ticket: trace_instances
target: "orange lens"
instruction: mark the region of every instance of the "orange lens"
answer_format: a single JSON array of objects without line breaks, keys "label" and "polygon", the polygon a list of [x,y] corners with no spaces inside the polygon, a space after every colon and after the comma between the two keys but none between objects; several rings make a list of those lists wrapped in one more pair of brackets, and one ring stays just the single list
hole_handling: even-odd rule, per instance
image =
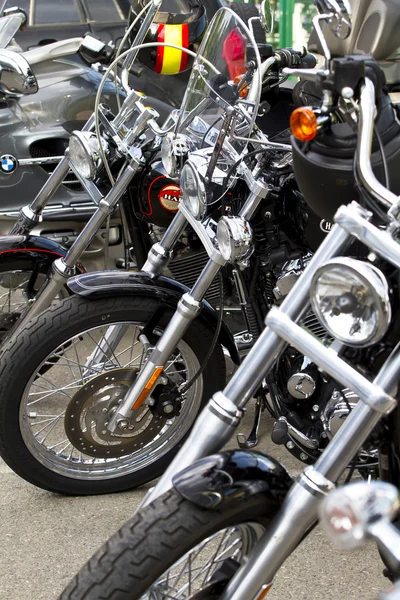
[{"label": "orange lens", "polygon": [[161,374],[163,370],[163,367],[155,367],[155,368],[151,376],[134,404],[131,408],[131,410],[136,410],[140,408],[143,403],[150,393],[158,378]]},{"label": "orange lens", "polygon": [[[247,95],[249,90],[247,85],[244,85],[241,90],[239,94],[239,95],[241,98],[245,98]],[[242,78],[243,73],[239,75],[235,76],[234,80],[233,80],[236,85],[238,85]]]},{"label": "orange lens", "polygon": [[264,600],[268,593],[272,588],[272,584],[267,584],[264,588],[264,585],[260,593],[256,599],[257,600]]},{"label": "orange lens", "polygon": [[293,134],[299,141],[310,141],[316,136],[317,130],[317,121],[316,116],[310,108],[306,107],[301,107],[294,110],[290,119],[290,127]]}]

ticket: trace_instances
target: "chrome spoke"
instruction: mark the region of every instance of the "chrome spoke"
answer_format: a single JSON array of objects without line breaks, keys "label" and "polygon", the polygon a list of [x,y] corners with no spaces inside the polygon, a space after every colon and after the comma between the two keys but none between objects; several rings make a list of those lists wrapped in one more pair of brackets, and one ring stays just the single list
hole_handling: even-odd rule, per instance
[{"label": "chrome spoke", "polygon": [[141,600],[159,599],[186,600],[195,597],[208,585],[213,574],[226,559],[234,557],[238,564],[242,563],[264,531],[263,527],[256,523],[252,524],[243,524],[226,528],[202,541],[185,555],[179,559],[160,577],[154,583]]}]

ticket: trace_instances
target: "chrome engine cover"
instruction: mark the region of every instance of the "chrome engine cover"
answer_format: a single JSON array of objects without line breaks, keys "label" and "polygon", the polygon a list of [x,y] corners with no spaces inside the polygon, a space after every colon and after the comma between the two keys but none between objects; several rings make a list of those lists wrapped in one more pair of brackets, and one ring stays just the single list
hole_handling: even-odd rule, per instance
[{"label": "chrome engine cover", "polygon": [[336,390],[334,391],[323,412],[321,415],[321,421],[328,439],[332,439],[343,424],[346,418],[355,407],[359,401],[359,397],[352,391],[347,388],[340,392]]}]

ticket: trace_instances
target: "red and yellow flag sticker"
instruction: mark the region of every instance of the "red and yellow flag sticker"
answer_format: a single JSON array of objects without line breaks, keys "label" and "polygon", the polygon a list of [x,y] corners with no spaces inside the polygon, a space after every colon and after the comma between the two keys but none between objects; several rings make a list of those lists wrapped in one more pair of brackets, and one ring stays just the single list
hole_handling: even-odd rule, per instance
[{"label": "red and yellow flag sticker", "polygon": [[[156,64],[155,71],[161,74],[176,74],[186,69],[188,57],[188,54],[177,49],[166,46],[161,46],[157,48]],[[188,24],[158,24],[158,41],[188,48],[189,43],[188,28]]]}]

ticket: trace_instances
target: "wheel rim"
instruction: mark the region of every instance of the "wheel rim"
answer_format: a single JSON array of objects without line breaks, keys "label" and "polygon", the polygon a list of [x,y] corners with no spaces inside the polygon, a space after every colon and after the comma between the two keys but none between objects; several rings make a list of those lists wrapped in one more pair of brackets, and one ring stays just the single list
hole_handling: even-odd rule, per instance
[{"label": "wheel rim", "polygon": [[[20,408],[20,431],[27,447],[36,460],[55,473],[75,479],[95,480],[115,478],[135,472],[151,465],[176,446],[190,428],[200,407],[203,391],[203,381],[201,376],[181,398],[182,403],[179,415],[165,421],[165,425],[152,441],[137,451],[118,458],[96,458],[74,448],[66,433],[64,419],[67,408],[75,394],[93,379],[104,373],[111,375],[122,368],[141,368],[144,356],[144,349],[138,337],[144,324],[132,322],[111,355],[102,364],[97,363],[87,371],[88,357],[99,348],[110,325],[126,325],[126,323],[114,323],[90,329],[71,337],[46,356],[30,379],[23,393]],[[168,362],[165,369],[172,381],[180,384],[191,379],[200,366],[196,356],[186,341],[182,340]],[[157,336],[161,335],[161,330],[154,330]]]},{"label": "wheel rim", "polygon": [[[223,564],[227,564],[228,559],[237,563],[239,567],[265,531],[264,527],[258,523],[250,522],[226,528],[202,541],[177,561],[161,575],[143,596],[140,600],[163,600],[167,599],[176,600],[184,600],[209,597],[213,597],[213,585],[218,585],[218,598],[221,593],[221,584],[226,585],[230,577],[221,582],[217,582],[216,574]],[[208,590],[209,594],[203,594]]]}]

